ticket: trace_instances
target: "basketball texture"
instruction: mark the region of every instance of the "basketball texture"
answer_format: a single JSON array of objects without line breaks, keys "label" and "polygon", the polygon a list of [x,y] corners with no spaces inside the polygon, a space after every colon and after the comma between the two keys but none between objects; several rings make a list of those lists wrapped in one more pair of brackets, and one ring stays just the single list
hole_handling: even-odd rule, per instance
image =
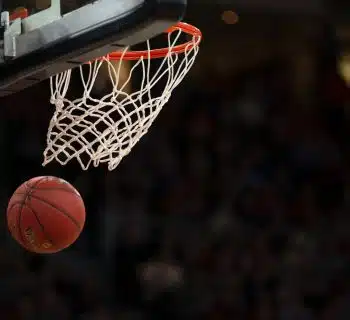
[{"label": "basketball texture", "polygon": [[71,184],[59,178],[46,176],[44,177],[36,177],[22,184],[14,193],[9,202],[7,210],[7,220],[9,229],[14,239],[25,248],[30,251],[38,253],[54,253],[66,248],[72,244],[79,236],[83,228],[85,221],[85,210],[84,203],[78,191]]}]

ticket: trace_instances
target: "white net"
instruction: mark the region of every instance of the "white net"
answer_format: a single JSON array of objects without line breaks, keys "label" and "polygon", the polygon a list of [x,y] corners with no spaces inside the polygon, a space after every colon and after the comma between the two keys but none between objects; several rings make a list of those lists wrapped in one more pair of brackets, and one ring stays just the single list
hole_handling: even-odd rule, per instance
[{"label": "white net", "polygon": [[[200,37],[192,35],[192,40],[187,43],[183,53],[178,53],[176,47],[183,32],[180,28],[168,34],[167,39],[169,48],[164,57],[157,59],[151,59],[151,48],[150,41],[147,41],[147,57],[141,57],[135,61],[126,80],[121,83],[120,76],[124,56],[129,51],[126,47],[121,56],[120,63],[116,64],[111,61],[110,55],[80,67],[80,74],[84,92],[81,98],[69,100],[67,94],[73,76],[72,69],[51,78],[51,103],[55,105],[55,111],[49,125],[47,136],[47,146],[44,152],[44,159],[43,166],[55,160],[64,165],[75,158],[84,170],[88,169],[90,165],[97,166],[103,163],[107,164],[109,170],[113,170],[148,130],[164,105],[169,99],[173,90],[183,79],[192,66],[198,53]],[[94,84],[100,73],[102,66],[107,66],[108,73],[112,91],[101,99],[94,98],[93,92]],[[127,89],[135,74],[140,75],[139,87],[130,94]]]}]

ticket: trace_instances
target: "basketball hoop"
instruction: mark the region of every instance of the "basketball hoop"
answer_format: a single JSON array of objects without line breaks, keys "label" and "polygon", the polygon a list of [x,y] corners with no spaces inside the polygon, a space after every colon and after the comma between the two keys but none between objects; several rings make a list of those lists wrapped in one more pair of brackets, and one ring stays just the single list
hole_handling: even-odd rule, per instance
[{"label": "basketball hoop", "polygon": [[[150,39],[146,43],[146,50],[140,51],[129,51],[129,47],[119,52],[113,52],[106,56],[79,67],[80,75],[83,86],[83,94],[81,98],[70,100],[67,95],[72,76],[72,70],[66,71],[55,76],[50,79],[51,89],[51,103],[55,105],[55,111],[49,126],[47,136],[47,146],[44,152],[44,166],[54,159],[64,166],[75,157],[85,171],[91,165],[96,167],[100,164],[107,163],[109,171],[115,169],[121,161],[148,130],[166,102],[170,99],[172,92],[180,83],[191,68],[199,51],[199,46],[202,36],[201,31],[194,26],[184,23],[179,23],[166,31],[167,39],[167,47],[160,49],[151,49]],[[112,85],[112,91],[100,99],[94,98],[92,92],[94,84],[103,65],[107,66],[109,79]],[[133,65],[125,82],[121,85],[120,76],[123,61],[132,61]],[[126,92],[126,87],[137,72],[140,76],[139,88],[131,93]],[[190,37],[189,41],[180,42],[183,35]],[[114,66],[115,61],[120,62]]]}]

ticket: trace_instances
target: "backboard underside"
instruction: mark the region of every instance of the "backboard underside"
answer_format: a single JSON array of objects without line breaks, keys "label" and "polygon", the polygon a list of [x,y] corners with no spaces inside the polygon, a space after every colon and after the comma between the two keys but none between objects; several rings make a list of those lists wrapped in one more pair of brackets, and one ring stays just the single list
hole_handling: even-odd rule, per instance
[{"label": "backboard underside", "polygon": [[51,0],[51,7],[31,15],[25,19],[18,18],[10,22],[10,15],[9,11],[3,11],[1,15],[2,37],[0,51],[0,97],[12,94],[61,72],[102,56],[114,51],[139,43],[160,34],[180,20],[184,13],[186,6],[186,0],[101,0],[86,4],[72,11],[62,14],[61,0]]}]

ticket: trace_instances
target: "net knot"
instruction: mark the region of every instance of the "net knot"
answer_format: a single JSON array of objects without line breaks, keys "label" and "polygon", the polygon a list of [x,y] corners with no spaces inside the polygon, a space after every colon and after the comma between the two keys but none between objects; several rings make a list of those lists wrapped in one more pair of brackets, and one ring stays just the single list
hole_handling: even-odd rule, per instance
[{"label": "net knot", "polygon": [[64,103],[62,98],[59,98],[51,97],[50,102],[51,104],[55,105],[56,108],[60,110],[62,110],[63,106],[64,108]]}]

